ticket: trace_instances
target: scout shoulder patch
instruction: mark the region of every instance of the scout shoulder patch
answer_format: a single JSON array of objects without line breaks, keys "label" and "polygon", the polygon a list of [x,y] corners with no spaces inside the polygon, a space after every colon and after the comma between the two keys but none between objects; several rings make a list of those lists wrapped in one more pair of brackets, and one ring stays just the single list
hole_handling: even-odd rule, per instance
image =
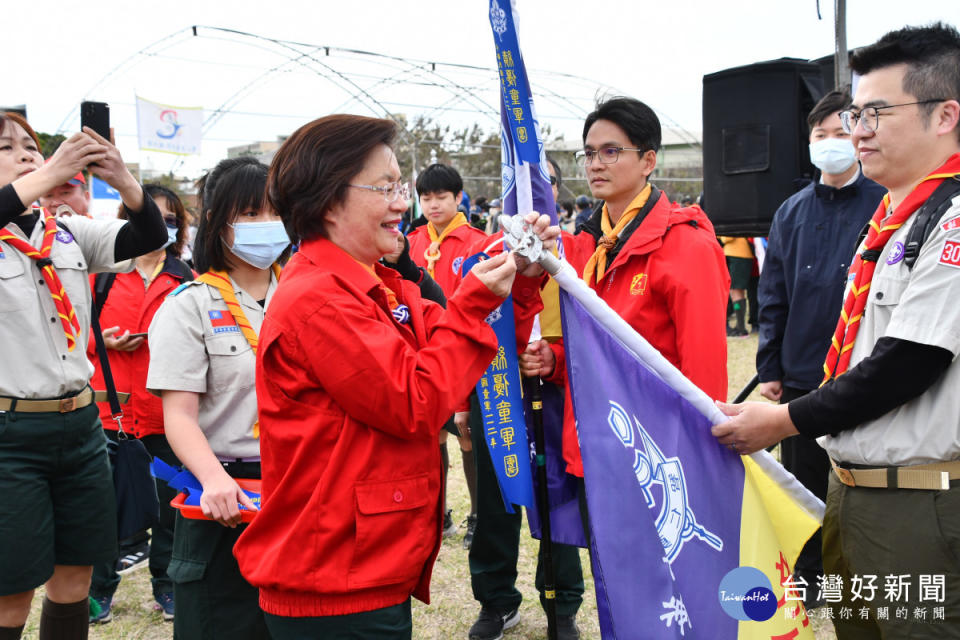
[{"label": "scout shoulder patch", "polygon": [[939,264],[956,268],[960,268],[960,241],[952,240],[946,240],[940,255]]},{"label": "scout shoulder patch", "polygon": [[941,224],[941,228],[945,231],[950,231],[954,229],[960,228],[960,215],[951,218]]}]

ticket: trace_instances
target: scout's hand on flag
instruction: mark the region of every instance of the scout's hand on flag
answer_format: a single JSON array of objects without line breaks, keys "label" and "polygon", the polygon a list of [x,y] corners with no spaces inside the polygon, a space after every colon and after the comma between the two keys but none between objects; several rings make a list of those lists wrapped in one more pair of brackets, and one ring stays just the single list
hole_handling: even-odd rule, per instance
[{"label": "scout's hand on flag", "polygon": [[204,482],[200,502],[201,510],[205,516],[225,526],[235,528],[242,520],[238,503],[248,510],[257,511],[257,507],[239,486],[236,481],[225,472],[221,470],[217,475]]},{"label": "scout's hand on flag", "polygon": [[742,455],[748,455],[777,443],[790,436],[799,434],[789,415],[787,405],[774,405],[757,402],[750,402],[739,404],[716,402],[717,407],[726,415],[732,417],[729,421],[712,426],[711,433],[717,438],[718,442],[733,451]]},{"label": "scout's hand on flag", "polygon": [[547,341],[540,339],[529,343],[523,352],[519,356],[519,362],[521,375],[525,377],[549,377],[553,372],[556,365],[556,358]]}]

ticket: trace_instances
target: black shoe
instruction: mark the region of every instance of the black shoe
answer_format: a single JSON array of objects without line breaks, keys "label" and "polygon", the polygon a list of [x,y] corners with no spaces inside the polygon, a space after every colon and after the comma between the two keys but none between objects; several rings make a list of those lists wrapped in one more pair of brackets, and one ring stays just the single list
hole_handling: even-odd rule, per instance
[{"label": "black shoe", "polygon": [[520,618],[518,608],[514,608],[505,612],[501,612],[484,606],[481,610],[478,618],[469,631],[469,640],[502,640],[504,631],[518,624]]},{"label": "black shoe", "polygon": [[131,572],[146,566],[149,560],[149,553],[150,547],[148,542],[144,542],[131,550],[117,561],[115,569],[116,573],[120,575],[125,575]]},{"label": "black shoe", "polygon": [[574,615],[567,616],[561,615],[557,615],[557,640],[579,640],[580,636],[580,632],[576,623],[576,616]]},{"label": "black shoe", "polygon": [[467,517],[467,530],[463,539],[463,548],[470,551],[475,534],[477,523],[477,516],[473,514]]}]

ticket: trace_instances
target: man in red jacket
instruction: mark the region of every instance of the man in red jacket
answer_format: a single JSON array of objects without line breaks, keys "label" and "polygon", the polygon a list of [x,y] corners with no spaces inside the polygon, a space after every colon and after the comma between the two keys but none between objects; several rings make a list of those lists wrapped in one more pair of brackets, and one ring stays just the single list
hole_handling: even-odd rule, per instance
[{"label": "man in red jacket", "polygon": [[[564,239],[567,259],[598,294],[683,374],[714,399],[724,400],[727,392],[725,316],[729,279],[723,255],[711,224],[699,206],[679,207],[648,180],[656,165],[661,139],[660,121],[650,107],[635,99],[616,98],[600,103],[586,119],[583,131],[584,148],[576,155],[585,168],[592,195],[602,203],[575,236]],[[520,359],[524,375],[540,375],[549,381],[565,383],[565,363],[562,342],[550,345],[543,341],[532,344]],[[583,469],[570,403],[566,403],[563,445],[568,472],[583,478]]]}]

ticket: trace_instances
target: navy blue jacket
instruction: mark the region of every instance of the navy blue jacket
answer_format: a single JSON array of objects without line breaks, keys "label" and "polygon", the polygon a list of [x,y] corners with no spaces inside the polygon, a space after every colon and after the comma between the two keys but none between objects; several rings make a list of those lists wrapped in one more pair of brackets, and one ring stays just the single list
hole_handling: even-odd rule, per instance
[{"label": "navy blue jacket", "polygon": [[823,377],[822,366],[841,311],[846,278],[859,232],[875,212],[886,190],[861,174],[853,184],[841,189],[811,183],[785,201],[774,216],[758,288],[759,316],[759,341],[757,357],[757,370],[761,382],[780,380],[786,386],[804,390],[817,389]]}]

